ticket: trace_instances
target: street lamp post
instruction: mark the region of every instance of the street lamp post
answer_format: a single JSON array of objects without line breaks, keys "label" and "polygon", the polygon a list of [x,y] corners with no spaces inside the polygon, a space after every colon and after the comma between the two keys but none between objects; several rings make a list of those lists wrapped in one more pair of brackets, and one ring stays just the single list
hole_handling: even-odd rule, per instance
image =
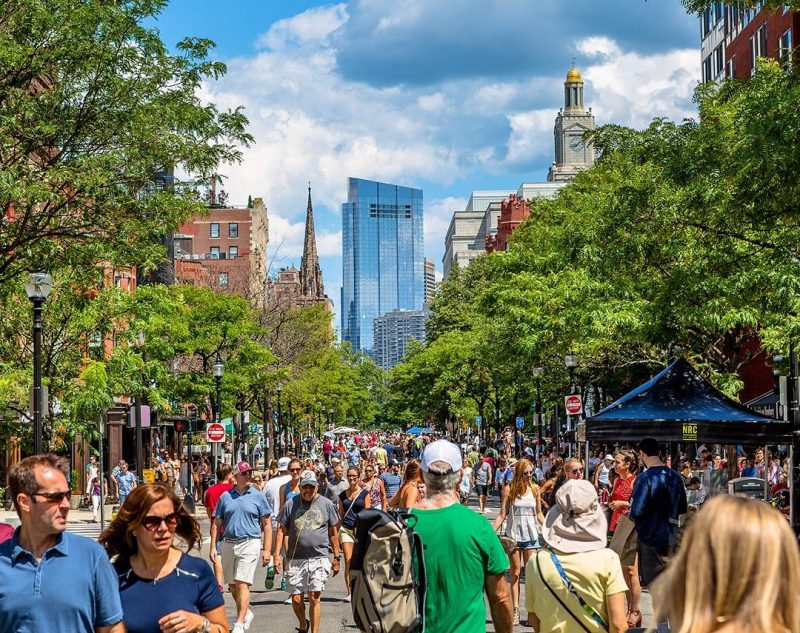
[{"label": "street lamp post", "polygon": [[[222,389],[221,384],[224,373],[224,365],[218,352],[213,367],[213,376],[215,377],[216,385],[216,404],[215,421],[219,424],[221,424],[222,407],[221,402]],[[213,451],[214,455],[213,459],[214,465],[214,471],[216,474],[219,458],[219,452],[218,443],[215,442]]]},{"label": "street lamp post", "polygon": [[[578,364],[578,357],[571,351],[565,355],[565,365],[569,373],[570,379],[570,395],[574,394],[575,388],[574,374]],[[571,415],[567,412],[567,433],[571,432],[572,428],[572,422]],[[568,444],[569,448],[569,456],[572,456],[572,439],[571,436]]]},{"label": "street lamp post", "polygon": [[34,368],[33,379],[34,383],[33,392],[34,454],[41,454],[43,449],[42,396],[42,349],[42,331],[43,327],[42,314],[43,305],[52,289],[52,278],[48,273],[38,272],[31,273],[28,281],[25,285],[26,292],[33,305],[33,352]]},{"label": "street lamp post", "polygon": [[278,399],[278,421],[279,427],[283,432],[282,404],[281,399],[283,387],[283,383],[278,383],[277,387]]},{"label": "street lamp post", "polygon": [[[139,483],[143,483],[143,450],[142,427],[141,393],[135,393],[134,398],[135,430],[136,466],[137,479]],[[136,347],[141,353],[144,343],[144,333],[138,332],[136,339]]]},{"label": "street lamp post", "polygon": [[543,428],[542,413],[540,389],[541,377],[544,371],[542,367],[533,367],[532,374],[536,382],[536,398],[534,410],[537,427],[539,448],[541,452],[543,448]]}]

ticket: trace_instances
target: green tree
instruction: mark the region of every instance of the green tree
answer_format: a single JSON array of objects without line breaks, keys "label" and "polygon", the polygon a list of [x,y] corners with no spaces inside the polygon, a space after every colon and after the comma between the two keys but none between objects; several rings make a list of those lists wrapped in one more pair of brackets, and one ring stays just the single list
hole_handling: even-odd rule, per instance
[{"label": "green tree", "polygon": [[[246,120],[240,109],[220,112],[215,105],[201,102],[197,92],[204,80],[219,78],[226,66],[209,58],[212,41],[188,37],[177,44],[177,54],[170,54],[153,26],[146,26],[166,7],[166,0],[84,0],[9,0],[0,7],[0,209],[0,284],[16,278],[22,272],[35,268],[94,266],[100,260],[153,267],[164,257],[159,238],[185,218],[202,209],[193,186],[169,186],[172,169],[182,169],[190,180],[208,181],[222,163],[240,159],[240,148],[252,140],[245,130]],[[167,182],[167,192],[154,187],[154,175],[160,173]]]}]

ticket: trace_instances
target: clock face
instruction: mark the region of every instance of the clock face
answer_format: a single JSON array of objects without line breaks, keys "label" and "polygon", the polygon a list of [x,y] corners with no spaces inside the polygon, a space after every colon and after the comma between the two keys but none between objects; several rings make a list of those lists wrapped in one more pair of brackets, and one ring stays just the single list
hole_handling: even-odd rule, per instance
[{"label": "clock face", "polygon": [[569,144],[570,148],[577,153],[582,151],[584,146],[582,138],[577,136],[575,136],[570,139]]}]

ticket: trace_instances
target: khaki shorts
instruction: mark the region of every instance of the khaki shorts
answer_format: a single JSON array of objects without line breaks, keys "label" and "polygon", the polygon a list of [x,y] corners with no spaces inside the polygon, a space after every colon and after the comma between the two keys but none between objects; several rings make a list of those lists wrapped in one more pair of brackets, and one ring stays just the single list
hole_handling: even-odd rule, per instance
[{"label": "khaki shorts", "polygon": [[339,539],[341,544],[348,543],[355,543],[354,531],[352,528],[340,527],[339,532]]},{"label": "khaki shorts", "polygon": [[229,585],[235,582],[242,582],[252,585],[256,569],[260,560],[261,544],[261,538],[252,538],[237,542],[223,540],[221,546],[224,581]]},{"label": "khaki shorts", "polygon": [[287,586],[287,592],[291,595],[297,595],[312,592],[322,592],[326,582],[330,575],[332,566],[330,561],[326,556],[317,558],[289,560],[285,575]]}]

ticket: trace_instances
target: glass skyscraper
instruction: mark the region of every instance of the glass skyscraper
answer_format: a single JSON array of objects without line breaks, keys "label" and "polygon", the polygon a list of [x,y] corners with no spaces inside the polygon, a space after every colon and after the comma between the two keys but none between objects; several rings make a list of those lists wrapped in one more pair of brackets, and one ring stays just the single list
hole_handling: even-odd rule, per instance
[{"label": "glass skyscraper", "polygon": [[349,341],[354,349],[371,353],[373,345],[373,320],[396,309],[421,310],[424,303],[423,190],[349,177],[347,202],[342,205],[343,239],[343,282],[341,302],[342,340]]}]

